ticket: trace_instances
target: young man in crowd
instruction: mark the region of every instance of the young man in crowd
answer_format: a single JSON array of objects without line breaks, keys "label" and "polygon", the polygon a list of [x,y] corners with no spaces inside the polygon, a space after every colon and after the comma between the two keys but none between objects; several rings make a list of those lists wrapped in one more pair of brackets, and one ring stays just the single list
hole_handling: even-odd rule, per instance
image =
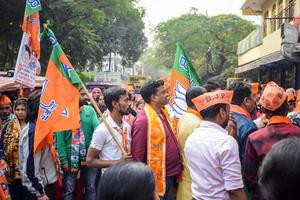
[{"label": "young man in crowd", "polygon": [[261,163],[266,154],[268,153],[272,146],[272,145],[285,138],[296,136],[296,137],[300,137],[300,128],[292,124],[291,120],[286,117],[288,112],[287,94],[285,93],[284,89],[280,87],[274,82],[269,82],[266,87],[262,94],[260,101],[262,108],[263,113],[265,113],[268,119],[268,123],[266,127],[256,131],[251,134],[248,138],[246,146],[244,168],[244,175],[246,183],[251,195],[251,199],[258,200],[262,198],[259,192],[258,187],[258,179],[257,174]]},{"label": "young man in crowd", "polygon": [[123,154],[117,143],[114,139],[103,121],[95,131],[88,151],[87,160],[87,165],[90,167],[102,168],[107,168],[120,162],[124,160],[132,160],[130,153],[131,132],[131,128],[129,124],[123,120],[123,116],[129,114],[129,108],[131,104],[126,90],[120,87],[114,87],[106,90],[104,96],[105,103],[109,111],[109,115],[106,119],[109,125],[112,129],[114,136],[123,147],[126,152],[127,153]]},{"label": "young man in crowd", "polygon": [[202,199],[209,200],[221,199],[224,200],[246,200],[246,196],[243,188],[243,184],[241,172],[241,166],[239,158],[238,144],[234,138],[230,136],[225,128],[227,127],[230,115],[230,109],[229,105],[232,98],[232,91],[219,90],[214,92],[206,93],[194,99],[193,102],[203,119],[200,125],[187,139],[184,150],[192,179],[192,195],[193,199],[198,200]]},{"label": "young man in crowd", "polygon": [[239,81],[230,85],[229,89],[233,91],[233,96],[232,101],[230,106],[230,110],[232,113],[237,122],[237,142],[238,140],[240,159],[241,163],[243,163],[245,148],[246,141],[249,135],[253,132],[257,130],[257,128],[256,124],[252,121],[250,113],[254,110],[255,106],[255,96],[252,92],[251,89],[251,85],[245,82]]},{"label": "young man in crowd", "polygon": [[[192,99],[197,97],[205,93],[206,91],[207,90],[202,87],[193,87],[189,89],[188,89],[186,93],[186,102],[188,106],[187,112],[182,116],[178,122],[177,127],[177,135],[179,143],[181,148],[184,149],[185,143],[188,137],[195,129],[199,127],[201,122],[201,118],[200,114],[196,109],[195,105],[193,104]],[[182,179],[179,183],[179,185],[176,199],[179,200],[183,200],[192,199],[191,183],[192,183],[191,177],[190,174],[183,151],[181,155],[183,160],[183,175]]]},{"label": "young man in crowd", "polygon": [[58,176],[54,159],[49,146],[46,146],[34,153],[34,139],[36,120],[37,120],[41,94],[40,92],[34,92],[29,96],[28,103],[29,114],[28,121],[27,125],[22,129],[19,142],[19,150],[20,168],[22,183],[29,191],[31,193],[31,197],[28,199],[35,200],[55,200],[55,184],[57,180]]},{"label": "young man in crowd", "polygon": [[168,102],[169,98],[168,89],[164,84],[164,80],[153,80],[146,83],[141,89],[141,94],[146,104],[145,105],[144,111],[139,112],[135,121],[133,124],[132,139],[132,152],[133,160],[146,163],[153,171],[156,183],[156,189],[161,199],[162,200],[174,200],[173,192],[176,181],[176,177],[181,173],[182,167],[179,147],[172,124],[171,120],[165,106]]},{"label": "young man in crowd", "polygon": [[55,133],[56,139],[56,143],[59,159],[60,159],[61,167],[64,173],[63,178],[63,192],[64,200],[71,200],[75,198],[74,195],[76,187],[76,181],[79,170],[83,180],[83,184],[85,191],[85,200],[96,200],[96,180],[97,168],[91,168],[86,166],[86,153],[91,141],[93,133],[99,125],[99,121],[97,115],[95,111],[92,107],[88,105],[88,96],[82,88],[79,92],[80,120],[81,127],[78,129],[59,132]]}]

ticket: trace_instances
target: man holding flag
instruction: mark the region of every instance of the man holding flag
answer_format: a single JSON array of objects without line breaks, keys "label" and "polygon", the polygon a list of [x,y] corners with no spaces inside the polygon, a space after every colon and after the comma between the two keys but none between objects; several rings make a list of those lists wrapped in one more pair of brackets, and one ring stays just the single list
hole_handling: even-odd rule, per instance
[{"label": "man holding flag", "polygon": [[182,46],[179,42],[176,45],[176,53],[175,57],[174,64],[171,74],[171,79],[170,90],[171,102],[170,104],[173,109],[174,114],[176,119],[178,119],[186,112],[187,108],[186,100],[185,99],[186,91],[191,87],[195,86],[199,86],[201,85],[201,81],[196,72]]},{"label": "man holding flag", "polygon": [[[19,144],[20,172],[23,186],[27,188],[29,192],[23,199],[36,200],[51,200],[55,198],[55,184],[58,179],[58,172],[55,163],[55,159],[51,144],[42,146],[36,152],[33,145],[37,142],[34,141],[35,136],[39,135],[39,128],[36,124],[40,117],[39,112],[41,92],[34,92],[29,96],[28,103],[29,113],[28,118],[28,122],[20,134]],[[41,4],[39,0],[27,0],[26,3],[24,18],[22,27],[23,33],[24,31],[15,71],[15,80],[20,83],[34,88],[34,80],[36,72],[36,68],[39,64],[37,59],[40,59],[40,35],[39,37],[40,29],[39,12],[41,9]]]},{"label": "man holding flag", "polygon": [[53,48],[48,65],[46,74],[46,78],[43,85],[38,117],[36,125],[37,128],[34,140],[34,152],[37,152],[41,148],[49,144],[53,144],[53,132],[76,129],[80,127],[79,90],[81,87],[81,80],[61,48],[52,30],[48,29],[46,31],[48,36],[51,41]]},{"label": "man holding flag", "polygon": [[[45,200],[49,198],[43,194],[45,194],[45,184],[50,182],[40,181],[45,179],[41,178],[51,171],[49,167],[42,165],[44,158],[41,153],[53,145],[53,133],[55,132],[67,130],[75,130],[80,128],[79,90],[81,87],[81,80],[61,48],[53,32],[49,28],[45,30],[52,44],[53,48],[47,69],[46,76],[41,93],[39,104],[35,109],[39,109],[36,118],[31,122],[36,126],[31,130],[29,126],[28,140],[25,137],[24,144],[20,141],[20,148],[24,145],[24,149],[28,148],[29,152],[25,154],[20,150],[23,154],[19,157],[21,158],[21,163],[25,163],[22,176],[22,181],[28,182],[28,186],[32,189],[32,193],[36,195],[40,199]],[[48,162],[57,160],[56,152],[51,151],[51,156],[47,156]],[[48,181],[50,181],[50,177],[46,176]],[[28,174],[29,170],[33,173]],[[30,146],[25,147],[27,143]],[[36,184],[39,187],[35,187]]]},{"label": "man holding flag", "polygon": [[34,154],[33,150],[34,138],[36,134],[37,130],[36,124],[40,102],[41,92],[35,92],[30,95],[28,101],[29,114],[28,118],[28,122],[20,134],[19,147],[20,170],[22,182],[23,186],[27,188],[29,192],[25,199],[28,200],[53,200],[55,196],[54,191],[54,184],[56,183],[58,176],[55,165],[54,159],[52,158],[50,145],[45,146],[38,151]]}]

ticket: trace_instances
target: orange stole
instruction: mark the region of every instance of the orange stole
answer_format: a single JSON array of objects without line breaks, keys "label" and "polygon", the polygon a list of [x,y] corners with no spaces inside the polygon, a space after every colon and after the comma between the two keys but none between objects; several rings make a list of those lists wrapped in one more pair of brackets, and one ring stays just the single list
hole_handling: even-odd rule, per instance
[{"label": "orange stole", "polygon": [[[158,115],[149,104],[145,104],[145,112],[147,116],[148,123],[147,134],[147,165],[151,168],[155,178],[156,188],[157,193],[158,191],[159,196],[163,196],[166,190],[166,153],[166,134],[161,120]],[[168,111],[165,109],[161,109],[167,119],[173,131],[172,123],[169,117]]]}]

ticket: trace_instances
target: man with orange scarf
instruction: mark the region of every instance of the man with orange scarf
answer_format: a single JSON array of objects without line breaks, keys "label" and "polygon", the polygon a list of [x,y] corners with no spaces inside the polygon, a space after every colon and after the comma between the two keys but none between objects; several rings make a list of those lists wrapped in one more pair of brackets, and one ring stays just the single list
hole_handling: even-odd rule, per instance
[{"label": "man with orange scarf", "polygon": [[181,173],[182,169],[179,146],[175,134],[168,112],[165,108],[165,106],[168,102],[169,98],[168,89],[162,80],[153,80],[146,83],[141,89],[141,94],[146,104],[144,110],[139,113],[133,125],[132,138],[132,152],[133,160],[144,162],[151,168],[154,174],[156,185],[156,190],[159,195],[161,200],[174,200],[173,191],[176,181],[177,176]]},{"label": "man with orange scarf", "polygon": [[181,200],[192,199],[192,195],[191,186],[192,182],[190,173],[187,164],[186,158],[184,153],[183,150],[185,146],[185,143],[189,135],[197,128],[198,128],[201,122],[201,118],[200,114],[196,109],[195,105],[193,104],[192,99],[197,97],[205,93],[206,89],[202,87],[193,87],[189,89],[188,89],[186,93],[186,102],[188,106],[187,112],[179,119],[177,126],[177,135],[178,139],[181,149],[181,153],[183,161],[183,175],[182,179],[179,183],[177,196],[176,200]]},{"label": "man with orange scarf", "polygon": [[255,106],[255,100],[256,102],[255,96],[252,91],[251,89],[251,85],[245,82],[239,81],[237,81],[230,85],[229,89],[233,91],[233,96],[232,101],[230,107],[230,111],[231,111],[234,118],[236,119],[237,123],[237,141],[239,146],[239,150],[240,160],[243,165],[245,146],[248,136],[253,132],[257,130],[257,125],[252,121],[250,113],[254,110]]},{"label": "man with orange scarf", "polygon": [[249,135],[246,145],[244,165],[244,172],[245,180],[251,195],[251,200],[257,200],[262,199],[258,189],[258,179],[257,175],[258,171],[263,159],[268,152],[274,144],[283,139],[291,137],[300,137],[300,128],[292,124],[291,120],[286,117],[288,110],[287,95],[283,88],[279,87],[276,83],[271,81],[267,85],[261,96],[260,103],[261,104],[263,113],[265,113],[268,119],[268,123],[266,127],[258,130]]}]

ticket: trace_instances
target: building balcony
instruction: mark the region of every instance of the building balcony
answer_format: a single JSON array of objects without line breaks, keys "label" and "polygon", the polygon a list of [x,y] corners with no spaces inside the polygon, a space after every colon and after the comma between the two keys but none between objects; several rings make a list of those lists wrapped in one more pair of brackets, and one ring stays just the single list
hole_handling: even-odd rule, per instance
[{"label": "building balcony", "polygon": [[[296,5],[300,5],[298,3],[299,0],[293,0],[283,9],[276,13],[278,14],[270,17],[270,15],[266,17],[262,20],[263,22],[261,27],[259,27],[238,43],[237,53],[238,57],[238,68],[236,68],[236,73],[242,73],[254,68],[262,64],[260,60],[265,60],[269,61],[271,58],[276,60],[275,57],[278,57],[278,59],[283,59],[280,52],[282,39],[281,38],[281,27],[283,23],[288,22],[292,23],[293,17],[298,15],[299,11],[296,9]],[[245,2],[243,6],[250,5],[251,2],[256,2],[257,10],[258,12],[259,8],[258,4],[261,5],[265,2],[261,1],[252,1],[250,0]]]},{"label": "building balcony", "polygon": [[[249,47],[248,49],[244,49],[243,53],[243,49],[239,50],[241,52],[238,56],[238,66],[242,66],[246,64],[254,61],[258,59],[273,53],[280,51],[281,45],[281,33],[280,29],[279,29],[274,32],[270,34],[263,38],[262,39],[262,34],[260,30],[260,32],[262,40],[261,43],[259,39],[255,40],[248,40],[249,42],[252,41],[252,44],[244,45]],[[247,41],[246,38],[242,41]]]}]

